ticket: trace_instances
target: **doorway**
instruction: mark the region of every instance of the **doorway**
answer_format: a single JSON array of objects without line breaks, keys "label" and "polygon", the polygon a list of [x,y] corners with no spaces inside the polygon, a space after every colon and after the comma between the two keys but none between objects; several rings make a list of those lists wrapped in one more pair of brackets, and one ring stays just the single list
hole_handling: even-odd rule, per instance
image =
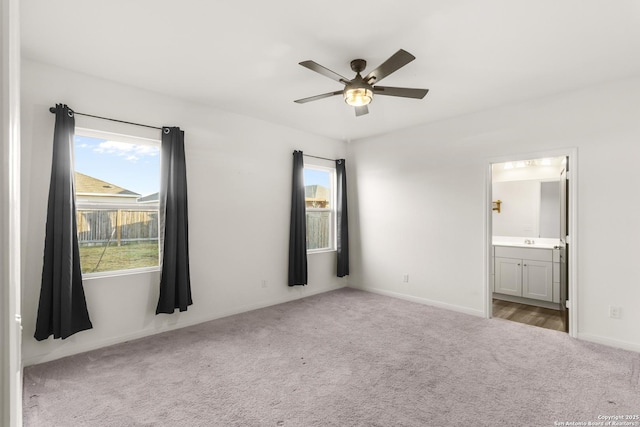
[{"label": "doorway", "polygon": [[565,152],[540,153],[490,160],[487,176],[487,220],[486,224],[487,250],[487,288],[486,317],[496,317],[540,327],[567,332],[572,336],[577,332],[577,307],[574,303],[576,270],[575,241],[570,240],[575,234],[576,178],[575,169],[577,157],[575,150]]}]

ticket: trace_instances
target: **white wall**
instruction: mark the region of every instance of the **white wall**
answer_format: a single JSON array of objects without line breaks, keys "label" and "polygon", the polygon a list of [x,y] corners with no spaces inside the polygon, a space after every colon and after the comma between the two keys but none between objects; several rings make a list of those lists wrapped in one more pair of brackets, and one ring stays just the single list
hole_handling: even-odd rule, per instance
[{"label": "white wall", "polygon": [[[24,360],[26,364],[38,363],[89,349],[338,288],[346,285],[346,279],[335,278],[335,252],[309,255],[309,286],[291,288],[287,287],[287,272],[292,154],[294,148],[321,157],[341,158],[346,156],[346,143],[314,135],[148,92],[25,60],[22,75],[22,123],[23,241],[23,288]],[[185,132],[189,193],[191,277],[194,302],[187,312],[156,316],[155,309],[158,293],[159,272],[86,280],[84,288],[94,329],[79,333],[67,339],[38,342],[33,338],[39,294],[54,118],[48,108],[58,102],[65,103],[77,111],[158,126],[180,126]],[[122,128],[99,120],[104,130],[141,135],[148,131],[132,126]],[[88,127],[96,124],[77,115],[76,127]],[[261,287],[261,279],[269,281],[266,290]]]},{"label": "white wall", "polygon": [[[640,200],[639,194],[640,174],[637,164],[640,154],[640,77],[591,87],[577,91],[425,125],[374,138],[353,142],[349,144],[351,238],[352,252],[350,285],[482,315],[485,301],[485,219],[490,209],[486,204],[485,186],[486,172],[490,160],[506,156],[529,159],[531,154],[577,147],[579,168],[578,209],[578,265],[577,286],[579,310],[578,337],[615,346],[640,350],[640,311],[636,308],[640,297],[640,270],[637,266]],[[608,318],[608,305],[622,306],[622,319]],[[402,273],[409,273],[409,283],[401,283]]]},{"label": "white wall", "polygon": [[560,189],[560,185],[564,185],[564,181],[551,181],[546,182],[540,182],[539,237],[546,238],[560,238],[560,230],[561,204],[560,197],[561,193]]}]

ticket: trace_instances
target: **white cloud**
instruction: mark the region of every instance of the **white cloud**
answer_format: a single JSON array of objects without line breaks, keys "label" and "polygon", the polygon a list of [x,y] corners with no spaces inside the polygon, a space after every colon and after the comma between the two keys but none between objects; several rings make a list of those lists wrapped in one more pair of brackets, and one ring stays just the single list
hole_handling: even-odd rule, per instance
[{"label": "white cloud", "polygon": [[147,156],[151,157],[159,155],[159,148],[157,147],[145,145],[139,145],[115,141],[103,141],[93,150],[102,154],[111,154],[124,157],[127,160],[135,163],[143,157]]}]

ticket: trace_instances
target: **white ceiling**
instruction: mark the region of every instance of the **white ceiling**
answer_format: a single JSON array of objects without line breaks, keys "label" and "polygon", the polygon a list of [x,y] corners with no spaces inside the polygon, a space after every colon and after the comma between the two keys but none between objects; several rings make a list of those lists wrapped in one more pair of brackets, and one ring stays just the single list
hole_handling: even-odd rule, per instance
[{"label": "white ceiling", "polygon": [[[94,1],[78,0],[24,0],[20,2],[23,53],[24,57],[134,86],[347,141],[604,82],[640,75],[640,0],[475,0],[333,1],[275,0],[271,1],[125,0]],[[353,110],[339,96],[297,105],[292,100],[342,89],[342,85],[298,65],[301,61],[310,59],[342,75],[353,77],[348,62],[359,57],[368,61],[367,73],[402,47],[418,58],[386,79],[382,85],[431,89],[424,100],[377,96],[369,107],[369,115],[356,118]]]}]

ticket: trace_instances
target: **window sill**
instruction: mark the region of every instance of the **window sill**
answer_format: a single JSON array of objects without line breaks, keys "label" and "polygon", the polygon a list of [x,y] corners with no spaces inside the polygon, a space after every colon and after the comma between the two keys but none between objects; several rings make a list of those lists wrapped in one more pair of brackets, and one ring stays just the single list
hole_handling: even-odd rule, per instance
[{"label": "window sill", "polygon": [[99,279],[140,274],[157,272],[161,272],[161,267],[157,266],[155,267],[149,267],[130,269],[124,270],[110,271],[90,273],[84,273],[82,276],[83,281],[86,280]]},{"label": "window sill", "polygon": [[318,254],[328,253],[333,252],[337,252],[337,250],[335,249],[316,249],[318,250],[307,251],[307,255]]}]

